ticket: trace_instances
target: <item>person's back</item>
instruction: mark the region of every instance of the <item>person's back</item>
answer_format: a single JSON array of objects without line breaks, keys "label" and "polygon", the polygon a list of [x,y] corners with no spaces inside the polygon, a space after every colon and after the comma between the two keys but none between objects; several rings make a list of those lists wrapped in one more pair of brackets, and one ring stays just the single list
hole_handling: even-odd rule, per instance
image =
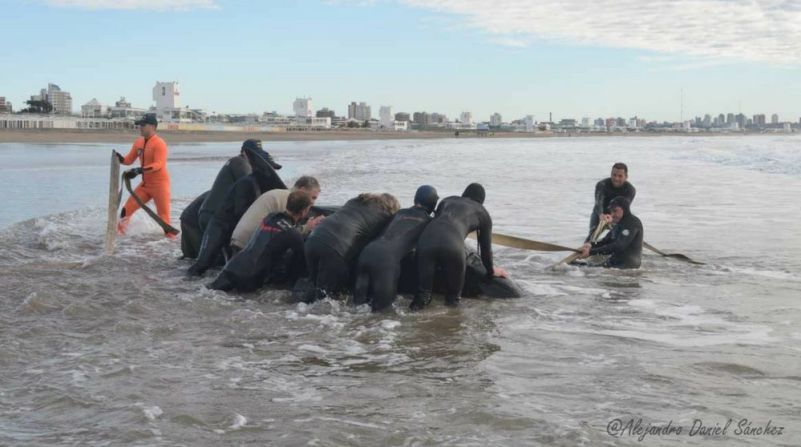
[{"label": "person's back", "polygon": [[279,212],[285,210],[287,199],[291,191],[287,189],[274,189],[264,193],[256,199],[238,221],[231,237],[231,245],[241,249],[247,244],[251,236],[255,233],[264,217],[274,212]]},{"label": "person's back", "polygon": [[382,234],[366,246],[359,256],[354,294],[354,304],[359,305],[368,301],[375,312],[391,305],[397,293],[397,282],[400,275],[400,262],[415,246],[420,235],[431,220],[430,214],[435,206],[438,198],[436,191],[433,187],[425,185],[419,188],[415,196],[415,206],[401,210],[397,213]]},{"label": "person's back", "polygon": [[346,260],[351,261],[370,240],[374,239],[383,228],[391,214],[375,202],[361,202],[356,198],[350,200],[338,211],[326,219],[310,234],[309,239],[321,242],[331,248]]},{"label": "person's back", "polygon": [[366,245],[379,234],[397,211],[399,207],[397,199],[388,194],[362,194],[348,201],[342,208],[319,224],[306,240],[305,250],[310,279],[315,288],[314,294],[303,299],[310,301],[319,299],[328,294],[340,292],[349,282],[352,265],[365,245]]}]

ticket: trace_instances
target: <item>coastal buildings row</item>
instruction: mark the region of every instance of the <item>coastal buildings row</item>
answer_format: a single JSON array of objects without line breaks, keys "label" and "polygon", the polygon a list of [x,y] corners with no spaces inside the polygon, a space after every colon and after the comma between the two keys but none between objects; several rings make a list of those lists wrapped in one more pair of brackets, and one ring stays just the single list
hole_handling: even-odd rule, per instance
[{"label": "coastal buildings row", "polygon": [[555,123],[549,113],[547,121],[538,121],[531,115],[506,122],[500,113],[494,112],[487,121],[477,122],[470,111],[461,112],[458,119],[451,120],[443,113],[420,111],[411,113],[394,111],[393,106],[380,106],[377,120],[373,117],[371,106],[363,101],[352,101],[347,107],[347,116],[337,116],[334,110],[324,107],[315,112],[312,97],[297,97],[292,104],[292,112],[286,115],[275,112],[266,112],[262,114],[217,114],[183,105],[180,83],[172,82],[156,82],[152,90],[153,105],[147,108],[134,107],[123,97],[110,106],[94,98],[80,107],[80,119],[72,115],[72,96],[53,82],[26,101],[27,107],[14,114],[12,104],[0,96],[0,128],[69,128],[86,129],[131,128],[135,120],[147,113],[155,113],[163,129],[240,129],[244,127],[278,131],[311,130],[326,130],[334,128],[361,128],[396,131],[417,130],[457,130],[528,132],[565,132],[569,133],[606,132],[787,132],[801,130],[801,118],[798,122],[780,121],[778,114],[772,114],[769,121],[765,114],[756,114],[749,118],[741,113],[709,115],[679,122],[653,122],[635,116],[628,119],[617,117],[576,120],[568,117]]}]

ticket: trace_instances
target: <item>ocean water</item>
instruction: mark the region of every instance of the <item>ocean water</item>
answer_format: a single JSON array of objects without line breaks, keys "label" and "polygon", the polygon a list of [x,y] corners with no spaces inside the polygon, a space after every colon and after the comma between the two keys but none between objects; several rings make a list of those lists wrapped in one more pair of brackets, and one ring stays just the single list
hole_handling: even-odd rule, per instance
[{"label": "ocean water", "polygon": [[[632,209],[643,221],[646,240],[664,251],[680,252],[707,263],[698,267],[646,253],[640,271],[595,270],[575,267],[547,268],[565,254],[532,252],[496,247],[495,258],[529,293],[515,300],[464,299],[459,309],[444,308],[440,299],[422,313],[407,312],[408,297],[399,298],[393,310],[378,314],[329,300],[311,305],[288,304],[286,292],[267,291],[239,296],[205,289],[213,273],[199,280],[184,280],[179,244],[161,237],[157,226],[139,212],[112,257],[102,257],[110,145],[0,145],[0,445],[114,446],[123,445],[567,445],[801,445],[801,201],[801,138],[789,136],[754,137],[562,138],[270,143],[267,148],[285,168],[280,172],[288,184],[301,174],[317,175],[322,184],[321,204],[340,204],[361,191],[391,192],[408,206],[418,184],[433,183],[442,197],[459,193],[469,181],[483,182],[496,231],[565,245],[580,245],[587,230],[594,185],[616,160],[628,163],[637,194]],[[214,143],[170,146],[174,222],[191,199],[208,188],[221,164],[238,151],[238,144]],[[682,427],[681,433],[655,434],[624,427],[641,419],[641,427]],[[723,427],[732,420],[725,434],[701,436],[696,427]],[[768,423],[783,433],[756,433]]]}]

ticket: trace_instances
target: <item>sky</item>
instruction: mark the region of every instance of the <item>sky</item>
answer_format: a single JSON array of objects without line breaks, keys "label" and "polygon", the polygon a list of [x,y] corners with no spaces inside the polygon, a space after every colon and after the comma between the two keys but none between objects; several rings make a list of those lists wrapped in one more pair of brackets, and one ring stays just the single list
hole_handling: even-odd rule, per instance
[{"label": "sky", "polygon": [[620,116],[672,121],[717,113],[778,114],[783,122],[801,119],[801,0],[491,0],[327,0],[255,1],[245,0],[0,0],[5,42],[0,48],[0,93],[19,108],[50,81],[72,94],[74,111],[93,98],[110,105],[124,95],[136,107],[152,106],[151,90],[156,81],[180,81],[183,105],[218,113],[289,113],[295,97],[312,96],[314,109],[328,107],[345,116],[349,101],[366,101],[376,116],[380,105],[393,105],[395,112],[436,111],[457,119],[461,111],[470,111],[476,120],[486,120],[496,111],[507,121],[530,115],[541,121],[549,119]]}]

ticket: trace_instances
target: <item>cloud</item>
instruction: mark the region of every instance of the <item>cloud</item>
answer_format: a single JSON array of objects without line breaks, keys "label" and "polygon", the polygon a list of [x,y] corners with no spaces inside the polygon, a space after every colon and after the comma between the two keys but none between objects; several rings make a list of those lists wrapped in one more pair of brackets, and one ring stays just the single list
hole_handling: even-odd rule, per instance
[{"label": "cloud", "polygon": [[407,5],[461,16],[468,25],[492,35],[493,41],[518,46],[523,42],[530,44],[537,41],[543,41],[590,46],[640,49],[707,60],[764,62],[779,65],[801,65],[801,0],[595,0],[590,2],[582,0],[398,0]]},{"label": "cloud", "polygon": [[45,0],[45,3],[52,6],[68,8],[93,9],[97,10],[104,9],[133,10],[139,9],[150,10],[179,10],[202,9],[212,9],[217,8],[216,0]]}]

